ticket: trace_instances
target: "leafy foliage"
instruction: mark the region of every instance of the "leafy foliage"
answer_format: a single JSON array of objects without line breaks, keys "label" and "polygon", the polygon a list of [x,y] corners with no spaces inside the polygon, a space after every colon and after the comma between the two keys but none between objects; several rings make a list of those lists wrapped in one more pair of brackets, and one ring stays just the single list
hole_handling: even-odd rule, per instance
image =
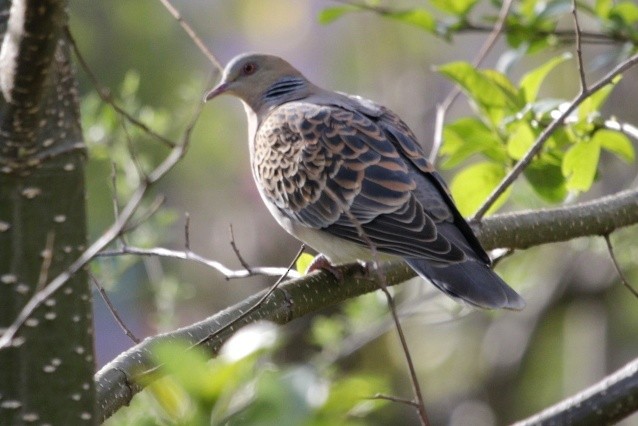
[{"label": "leafy foliage", "polygon": [[150,381],[142,398],[153,402],[125,410],[110,419],[106,424],[122,424],[135,418],[135,424],[154,424],[158,422],[179,425],[237,424],[246,425],[280,425],[285,418],[286,424],[322,425],[335,424],[353,425],[362,424],[366,416],[385,405],[386,401],[367,398],[387,388],[387,382],[378,375],[358,374],[342,377],[331,368],[308,365],[278,365],[271,361],[282,342],[275,325],[263,323],[249,326],[234,335],[221,350],[219,357],[212,360],[202,349],[173,342],[155,346],[153,352],[165,375],[161,379]]},{"label": "leafy foliage", "polygon": [[[476,116],[464,117],[446,125],[443,131],[444,141],[441,151],[443,168],[457,167],[468,163],[451,181],[451,191],[463,214],[468,215],[476,211],[513,165],[524,156],[552,120],[570,101],[566,99],[543,98],[539,96],[543,83],[553,70],[570,60],[571,56],[566,53],[554,57],[524,74],[516,83],[507,74],[493,69],[476,69],[471,63],[460,61],[438,66],[438,72],[459,85],[476,111]],[[526,181],[540,198],[551,203],[563,201],[569,194],[588,191],[597,179],[601,150],[606,150],[626,161],[633,161],[634,149],[627,136],[616,128],[607,128],[600,111],[615,86],[618,80],[589,96],[566,122],[564,127],[552,135],[524,173]],[[545,49],[567,39],[565,33],[558,30],[558,21],[571,12],[571,1],[556,0],[546,2],[526,1],[516,2],[506,21],[507,41],[518,57]],[[322,22],[331,22],[346,13],[361,10],[373,10],[380,15],[418,26],[433,35],[449,37],[466,29],[477,27],[470,20],[470,13],[476,1],[459,2],[439,0],[430,2],[438,11],[446,15],[445,19],[437,19],[433,13],[421,8],[398,12],[379,6],[375,3],[340,6],[324,10],[320,18]],[[635,4],[628,2],[597,1],[594,9],[581,8],[585,12],[596,15],[603,24],[601,36],[636,42],[636,32],[633,26],[638,19]],[[509,191],[502,195],[490,212],[507,202]]]}]

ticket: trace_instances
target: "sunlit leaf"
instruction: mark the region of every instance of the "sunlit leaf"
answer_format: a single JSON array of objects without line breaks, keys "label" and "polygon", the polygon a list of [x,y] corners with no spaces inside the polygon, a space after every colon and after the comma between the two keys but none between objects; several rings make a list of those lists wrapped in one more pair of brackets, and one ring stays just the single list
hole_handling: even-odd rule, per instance
[{"label": "sunlit leaf", "polygon": [[468,14],[472,8],[477,2],[479,0],[430,0],[430,3],[442,11],[456,16],[462,17]]},{"label": "sunlit leaf", "polygon": [[220,360],[210,361],[208,355],[200,348],[190,348],[186,345],[173,342],[164,342],[153,346],[152,351],[153,355],[164,371],[168,373],[190,396],[209,401],[216,401],[223,392],[231,391],[241,383],[242,373],[248,371],[255,362],[253,358],[244,358],[238,362],[224,362]]},{"label": "sunlit leaf", "polygon": [[523,93],[524,98],[526,102],[533,102],[536,100],[540,86],[550,72],[559,64],[571,58],[571,53],[566,53],[553,58],[544,64],[527,73],[521,78],[520,83],[521,90]]},{"label": "sunlit leaf", "polygon": [[300,255],[295,264],[295,267],[297,271],[301,274],[305,274],[315,257],[310,254],[305,252]]},{"label": "sunlit leaf", "polygon": [[608,17],[614,3],[614,0],[596,0],[594,7],[594,10],[596,14],[600,17],[604,18]]},{"label": "sunlit leaf", "polygon": [[507,142],[507,151],[510,157],[516,160],[520,160],[524,156],[534,143],[536,137],[533,131],[527,122],[523,121],[519,121],[510,127],[510,135]]},{"label": "sunlit leaf", "polygon": [[462,118],[451,124],[445,126],[443,134],[443,145],[440,152],[444,159],[441,165],[442,168],[450,168],[454,167],[472,155],[478,153],[483,153],[489,158],[499,162],[503,162],[507,160],[507,156],[504,147],[497,134],[486,126],[482,121],[474,117]]},{"label": "sunlit leaf", "polygon": [[[379,393],[387,393],[389,387],[387,381],[377,376],[366,375],[358,375],[345,378],[332,384],[328,398],[324,405],[321,408],[320,413],[325,416],[336,417],[343,417],[360,404],[365,399]],[[385,405],[388,401],[376,400],[371,404],[370,409],[378,408],[381,405]],[[359,415],[366,414],[360,411]]]},{"label": "sunlit leaf", "polygon": [[318,19],[319,23],[326,25],[333,22],[343,16],[344,14],[359,10],[361,9],[348,5],[339,6],[329,7],[324,9],[319,12]]},{"label": "sunlit leaf", "polygon": [[162,364],[165,371],[174,376],[183,387],[189,391],[199,393],[201,389],[201,382],[208,374],[208,369],[207,365],[208,357],[198,348],[193,348],[193,350],[188,350],[186,345],[172,342],[160,343],[153,346],[152,351],[158,362]]},{"label": "sunlit leaf", "polygon": [[597,170],[600,153],[600,144],[598,140],[593,139],[589,140],[581,140],[574,144],[566,153],[563,159],[562,168],[562,172],[567,180],[567,189],[577,191],[587,191],[593,183]]},{"label": "sunlit leaf", "polygon": [[147,389],[153,396],[156,402],[163,411],[165,415],[172,419],[183,419],[192,409],[192,403],[183,388],[170,377],[164,377],[149,384]]},{"label": "sunlit leaf", "polygon": [[588,119],[594,114],[598,112],[621,78],[621,76],[617,76],[611,83],[603,87],[583,101],[578,108],[578,114],[579,120],[583,121]]},{"label": "sunlit leaf", "polygon": [[636,5],[634,1],[623,1],[613,6],[609,14],[610,17],[618,18],[628,25],[632,25],[638,21],[638,5]]},{"label": "sunlit leaf", "polygon": [[632,163],[635,158],[635,151],[631,142],[627,136],[620,132],[603,129],[597,131],[592,138],[595,142],[599,143],[602,148],[615,154],[628,163]]},{"label": "sunlit leaf", "polygon": [[394,12],[383,15],[391,18],[420,28],[432,33],[435,33],[437,28],[437,21],[431,13],[424,9],[411,9],[413,10]]},{"label": "sunlit leaf", "polygon": [[491,122],[495,125],[499,124],[503,117],[507,114],[513,113],[519,109],[518,101],[515,93],[511,93],[512,84],[505,84],[506,78],[501,74],[494,71],[487,72],[483,72],[474,68],[472,64],[465,62],[454,62],[439,67],[438,70],[443,74],[459,84],[473,101],[486,113]]},{"label": "sunlit leaf", "polygon": [[[462,215],[468,216],[476,211],[483,203],[489,195],[503,179],[506,173],[505,168],[501,165],[489,162],[481,162],[470,166],[458,173],[451,182],[450,188],[458,208]],[[487,213],[493,212],[503,205],[509,196],[510,190],[501,195]]]}]

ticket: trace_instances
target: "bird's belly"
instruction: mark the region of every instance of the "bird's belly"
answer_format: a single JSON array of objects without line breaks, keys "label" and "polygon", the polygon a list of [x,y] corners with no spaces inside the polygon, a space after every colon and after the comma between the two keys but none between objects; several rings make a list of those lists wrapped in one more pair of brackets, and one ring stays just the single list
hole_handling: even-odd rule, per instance
[{"label": "bird's belly", "polygon": [[375,259],[370,248],[332,235],[325,231],[318,229],[307,227],[293,222],[287,217],[283,215],[274,207],[271,209],[269,205],[269,209],[277,221],[286,231],[318,252],[324,255],[332,264],[343,264],[358,261],[388,261],[397,259],[397,257],[383,253],[378,252]]}]

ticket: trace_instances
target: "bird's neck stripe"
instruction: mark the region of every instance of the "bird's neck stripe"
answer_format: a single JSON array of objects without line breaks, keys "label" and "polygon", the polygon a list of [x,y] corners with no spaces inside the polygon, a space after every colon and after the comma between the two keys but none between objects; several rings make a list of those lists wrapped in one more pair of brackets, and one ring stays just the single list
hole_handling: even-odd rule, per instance
[{"label": "bird's neck stripe", "polygon": [[304,79],[297,77],[285,77],[275,83],[267,89],[264,95],[266,99],[275,99],[296,91],[306,87],[306,83]]}]

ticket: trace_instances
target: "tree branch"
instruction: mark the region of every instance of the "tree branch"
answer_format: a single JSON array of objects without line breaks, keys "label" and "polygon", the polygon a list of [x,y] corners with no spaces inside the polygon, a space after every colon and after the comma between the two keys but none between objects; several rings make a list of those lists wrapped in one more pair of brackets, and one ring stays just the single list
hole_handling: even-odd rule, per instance
[{"label": "tree branch", "polygon": [[[205,320],[172,332],[145,339],[142,343],[123,353],[96,374],[99,414],[101,420],[106,419],[121,407],[128,404],[134,395],[143,389],[140,379],[155,370],[149,360],[149,351],[156,342],[183,340],[193,344],[211,335],[216,336],[205,343],[212,355],[216,354],[220,347],[237,329],[255,321],[266,320],[281,324],[343,301],[379,289],[378,276],[383,276],[387,286],[395,285],[414,277],[416,273],[404,263],[381,264],[381,275],[371,273],[366,279],[356,276],[361,265],[347,265],[340,267],[344,277],[343,281],[337,282],[331,274],[318,272],[283,283],[255,309],[231,327],[226,326],[256,304],[263,296],[263,291]],[[597,200],[567,207],[494,216],[483,221],[477,231],[480,240],[488,248],[504,247],[521,248],[584,236],[606,234],[618,228],[638,223],[638,190],[631,190]],[[224,329],[221,333],[215,334],[219,329]],[[634,402],[638,407],[638,397]]]},{"label": "tree branch", "polygon": [[581,392],[533,416],[516,423],[512,426],[553,425],[605,425],[614,424],[636,411],[638,398],[638,359],[635,359],[616,372]]}]

